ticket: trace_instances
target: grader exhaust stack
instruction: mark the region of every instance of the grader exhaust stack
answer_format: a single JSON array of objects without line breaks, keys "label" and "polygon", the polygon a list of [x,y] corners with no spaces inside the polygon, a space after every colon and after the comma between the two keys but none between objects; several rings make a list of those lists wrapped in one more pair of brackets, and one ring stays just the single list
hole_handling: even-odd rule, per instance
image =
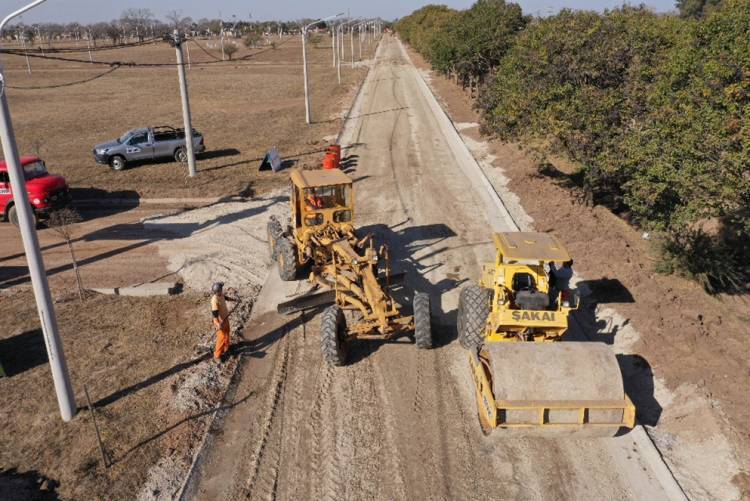
[{"label": "grader exhaust stack", "polygon": [[471,284],[460,292],[458,314],[459,342],[469,350],[480,424],[486,433],[498,428],[523,434],[558,433],[592,436],[613,436],[621,427],[632,428],[635,422],[635,408],[624,391],[622,378],[616,358],[607,345],[591,342],[558,342],[566,332],[570,312],[577,308],[577,299],[565,290],[558,290],[551,286],[545,267],[570,261],[568,253],[556,238],[546,233],[496,233],[493,238],[497,252],[495,262],[485,266],[479,284]]},{"label": "grader exhaust stack", "polygon": [[389,290],[396,280],[390,269],[390,256],[386,246],[376,247],[371,235],[358,235],[353,225],[354,213],[354,196],[352,179],[339,170],[297,170],[291,173],[292,190],[290,223],[285,227],[276,219],[272,218],[268,225],[269,244],[283,280],[294,280],[303,268],[309,269],[309,281],[324,288],[324,292],[309,295],[278,305],[279,312],[286,313],[331,304],[322,314],[321,329],[321,346],[324,358],[330,365],[341,365],[345,363],[348,342],[354,339],[373,339],[390,340],[413,332],[417,348],[430,348],[432,344],[430,302],[428,294],[417,293],[413,295],[414,315],[405,316]]}]

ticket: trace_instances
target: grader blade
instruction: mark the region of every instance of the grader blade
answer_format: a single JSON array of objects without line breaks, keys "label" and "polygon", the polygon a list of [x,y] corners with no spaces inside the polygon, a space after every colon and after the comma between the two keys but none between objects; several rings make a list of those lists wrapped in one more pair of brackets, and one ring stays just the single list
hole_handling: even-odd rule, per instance
[{"label": "grader blade", "polygon": [[335,303],[335,291],[326,291],[318,293],[305,295],[277,305],[277,313],[287,315],[298,312],[317,308]]},{"label": "grader blade", "polygon": [[479,387],[480,413],[484,411],[491,428],[498,427],[513,429],[522,434],[534,434],[554,432],[585,436],[614,436],[621,427],[633,427],[635,417],[634,407],[624,392],[622,376],[615,356],[609,347],[604,344],[589,342],[527,343],[486,343],[479,355],[484,361],[479,368],[484,370],[488,380],[484,382],[491,394],[481,392]]}]

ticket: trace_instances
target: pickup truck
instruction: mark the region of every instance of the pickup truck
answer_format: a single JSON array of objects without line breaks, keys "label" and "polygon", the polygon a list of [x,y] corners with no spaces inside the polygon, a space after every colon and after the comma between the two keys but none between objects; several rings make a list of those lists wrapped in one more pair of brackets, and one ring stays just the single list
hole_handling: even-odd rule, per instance
[{"label": "pickup truck", "polygon": [[[187,162],[187,156],[184,129],[167,126],[131,129],[117,139],[96,145],[93,150],[93,154],[97,163],[108,165],[115,171],[122,171],[129,162],[142,162],[170,157],[179,162]],[[196,153],[205,152],[204,137],[193,128],[192,132],[194,149]]]},{"label": "pickup truck", "polygon": [[[61,176],[48,173],[45,163],[39,158],[35,156],[25,156],[20,159],[24,174],[26,188],[32,208],[35,221],[48,218],[52,211],[63,207],[70,203],[71,199],[68,186],[66,180]],[[2,214],[2,220],[18,226],[18,218],[6,162],[0,159],[0,210]]]}]

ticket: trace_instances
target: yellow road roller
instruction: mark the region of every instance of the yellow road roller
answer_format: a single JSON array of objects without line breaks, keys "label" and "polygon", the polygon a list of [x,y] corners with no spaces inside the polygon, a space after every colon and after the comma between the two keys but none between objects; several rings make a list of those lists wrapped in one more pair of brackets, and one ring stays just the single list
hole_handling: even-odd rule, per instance
[{"label": "yellow road roller", "polygon": [[538,431],[591,436],[612,436],[621,428],[632,428],[635,423],[635,407],[624,391],[623,380],[615,355],[606,344],[594,342],[577,342],[561,340],[568,329],[569,315],[578,307],[579,299],[565,287],[555,286],[555,273],[572,260],[562,244],[554,235],[532,232],[509,232],[493,234],[496,256],[494,262],[485,264],[479,282],[468,285],[460,293],[457,318],[459,341],[469,352],[472,376],[475,386],[479,420],[483,431],[488,434],[496,428],[527,434]]}]

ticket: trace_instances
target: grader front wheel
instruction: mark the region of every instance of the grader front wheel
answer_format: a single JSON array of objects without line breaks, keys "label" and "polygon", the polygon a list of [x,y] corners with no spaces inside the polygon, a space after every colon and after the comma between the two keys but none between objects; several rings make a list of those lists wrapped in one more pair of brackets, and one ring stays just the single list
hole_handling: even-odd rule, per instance
[{"label": "grader front wheel", "polygon": [[459,343],[465,348],[471,350],[477,350],[484,343],[484,337],[485,325],[491,309],[492,294],[492,290],[480,286],[476,284],[472,284],[462,289],[460,293],[457,317]]},{"label": "grader front wheel", "polygon": [[296,251],[291,241],[287,238],[281,238],[276,241],[276,258],[279,270],[280,278],[285,281],[292,281],[296,279],[298,269]]},{"label": "grader front wheel", "polygon": [[433,345],[431,322],[431,315],[430,298],[428,294],[424,293],[415,293],[413,302],[415,331],[415,341],[417,348],[424,349],[430,349]]},{"label": "grader front wheel", "polygon": [[343,311],[338,306],[334,305],[327,308],[322,315],[320,331],[321,335],[321,347],[323,358],[329,365],[338,366],[344,366],[346,359],[346,340],[347,326],[345,317]]}]

